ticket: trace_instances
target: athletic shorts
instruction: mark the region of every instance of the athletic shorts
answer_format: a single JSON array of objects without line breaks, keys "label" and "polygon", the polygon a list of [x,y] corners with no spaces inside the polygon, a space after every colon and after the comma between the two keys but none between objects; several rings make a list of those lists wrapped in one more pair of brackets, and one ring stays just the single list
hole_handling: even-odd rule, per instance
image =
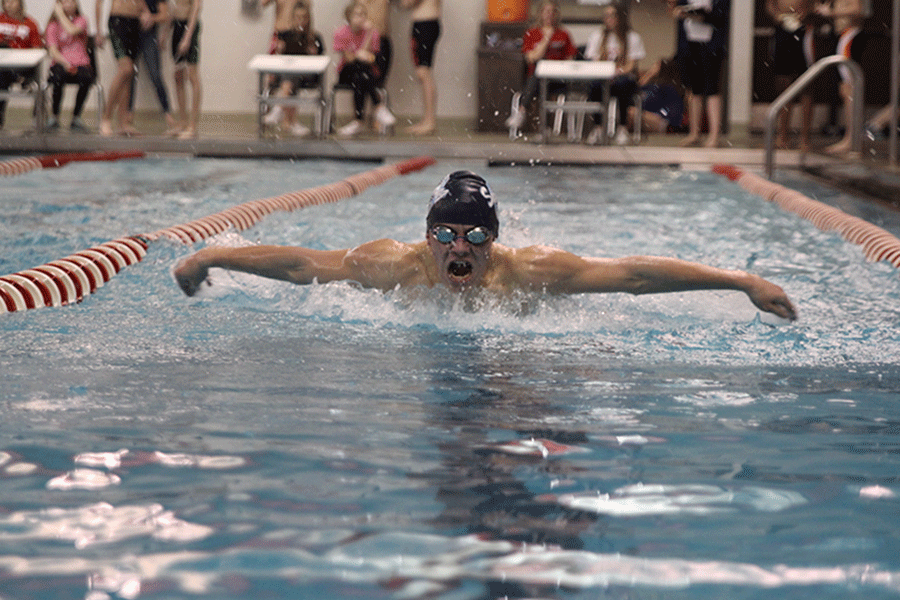
[{"label": "athletic shorts", "polygon": [[200,51],[199,39],[201,26],[199,22],[197,23],[191,39],[187,53],[183,56],[178,56],[178,48],[186,32],[188,26],[188,22],[183,20],[173,20],[172,41],[172,54],[176,64],[186,63],[192,65],[198,64]]},{"label": "athletic shorts", "polygon": [[117,60],[126,57],[134,61],[137,59],[141,46],[141,28],[139,18],[133,17],[115,16],[111,15],[108,20],[108,24],[109,36],[114,55]]},{"label": "athletic shorts", "polygon": [[720,80],[724,58],[724,54],[711,51],[708,44],[697,42],[689,42],[689,53],[685,64],[686,70],[682,81],[691,89],[692,93],[698,96],[711,96],[719,94]]},{"label": "athletic shorts", "polygon": [[414,22],[412,27],[411,46],[414,65],[420,67],[432,67],[433,59],[437,41],[440,35],[440,24],[438,20],[431,20]]}]

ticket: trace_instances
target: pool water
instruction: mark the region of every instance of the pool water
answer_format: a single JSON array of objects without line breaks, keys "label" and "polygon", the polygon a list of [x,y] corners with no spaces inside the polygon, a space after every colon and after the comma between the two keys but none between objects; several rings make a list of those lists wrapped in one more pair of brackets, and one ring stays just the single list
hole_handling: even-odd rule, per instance
[{"label": "pool water", "polygon": [[[900,593],[900,407],[899,277],[891,265],[866,263],[862,251],[710,173],[663,169],[599,167],[487,167],[459,160],[403,176],[340,203],[269,216],[251,231],[225,233],[209,243],[233,245],[259,242],[342,249],[379,236],[413,242],[422,238],[427,197],[446,172],[464,167],[484,172],[501,204],[501,242],[517,247],[539,241],[587,255],[661,254],[756,272],[787,289],[801,315],[792,325],[761,315],[742,294],[702,292],[634,297],[622,294],[485,301],[477,312],[438,290],[416,297],[363,290],[344,283],[301,287],[218,271],[203,296],[186,299],[171,278],[173,264],[193,249],[169,241],[153,242],[144,261],[127,268],[79,305],[0,314],[0,597],[20,599],[192,598],[676,598],[896,598]],[[79,164],[2,180],[0,272],[17,272],[109,240],[189,221],[249,200],[327,184],[375,164],[156,158],[109,164]],[[797,176],[790,184],[819,199],[863,212],[897,234],[897,218]]]}]

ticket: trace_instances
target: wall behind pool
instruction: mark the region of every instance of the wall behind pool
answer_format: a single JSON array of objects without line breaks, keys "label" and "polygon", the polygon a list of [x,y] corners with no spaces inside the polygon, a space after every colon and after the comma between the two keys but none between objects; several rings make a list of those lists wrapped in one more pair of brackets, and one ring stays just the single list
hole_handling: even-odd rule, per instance
[{"label": "wall behind pool", "polygon": [[[257,77],[245,67],[253,54],[268,52],[275,9],[271,6],[248,16],[241,8],[248,0],[205,0],[202,8],[201,71],[204,88],[203,111],[223,113],[253,113],[256,109],[253,99],[256,92]],[[435,60],[435,72],[438,90],[438,112],[440,117],[475,119],[477,94],[477,53],[480,25],[487,17],[486,0],[443,0],[442,35]],[[393,110],[399,115],[418,116],[421,111],[421,98],[409,49],[410,16],[393,2],[390,20],[394,59],[387,86]],[[674,48],[674,28],[661,0],[631,0],[633,27],[642,34],[648,53],[645,66],[660,57],[671,56]],[[750,52],[732,52],[729,107],[730,120],[734,123],[748,123],[750,118]],[[314,25],[322,35],[329,50],[334,29],[344,22],[343,11],[348,0],[312,0]],[[732,2],[732,48],[752,48],[753,5],[748,2]],[[136,106],[138,110],[157,110],[158,103],[145,74],[139,78]],[[26,11],[44,28],[56,0],[25,0]],[[109,44],[99,53],[101,80],[107,88],[115,68]],[[83,12],[95,32],[95,0],[78,0]],[[584,44],[592,26],[581,24],[570,27],[577,43]],[[163,51],[163,65],[167,83],[172,81],[172,65],[170,49]],[[600,7],[580,7],[579,15],[595,13],[599,22]],[[111,0],[98,0],[103,2],[103,32]],[[170,104],[176,105],[173,90],[169,83]],[[67,94],[66,105],[71,106],[73,94]]]}]

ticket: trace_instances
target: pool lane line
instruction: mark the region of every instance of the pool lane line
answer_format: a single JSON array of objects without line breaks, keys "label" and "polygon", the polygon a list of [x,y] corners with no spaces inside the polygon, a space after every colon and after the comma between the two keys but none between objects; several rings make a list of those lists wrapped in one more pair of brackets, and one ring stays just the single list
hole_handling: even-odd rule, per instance
[{"label": "pool lane line", "polygon": [[150,243],[164,238],[189,245],[231,229],[242,231],[250,228],[266,216],[276,211],[289,212],[311,206],[337,202],[357,195],[369,187],[379,185],[395,177],[423,169],[435,163],[433,157],[418,157],[350,176],[338,182],[265,199],[250,201],[199,219],[146,234],[119,238],[38,267],[0,277],[0,312],[16,312],[40,307],[61,306],[79,302],[102,286],[123,269],[142,260],[146,254]]},{"label": "pool lane line", "polygon": [[141,158],[145,157],[145,152],[135,150],[133,151],[104,151],[81,153],[71,153],[55,154],[38,157],[29,157],[0,162],[0,176],[10,176],[23,174],[35,170],[61,167],[72,162],[83,162],[94,161],[106,162],[126,159]]},{"label": "pool lane line", "polygon": [[882,228],[862,219],[850,215],[839,209],[808,197],[803,194],[732,165],[718,164],[712,167],[713,172],[727,177],[746,190],[780,206],[784,210],[798,215],[811,222],[822,231],[835,231],[841,234],[844,239],[862,247],[867,260],[873,262],[887,261],[896,268],[900,268],[900,239]]}]

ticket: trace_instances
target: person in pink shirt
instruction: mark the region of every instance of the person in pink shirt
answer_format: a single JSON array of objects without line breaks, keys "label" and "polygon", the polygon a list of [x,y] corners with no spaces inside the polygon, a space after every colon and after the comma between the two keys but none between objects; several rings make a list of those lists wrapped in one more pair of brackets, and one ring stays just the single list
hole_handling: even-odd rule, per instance
[{"label": "person in pink shirt", "polygon": [[[506,123],[507,127],[520,129],[525,120],[527,108],[537,97],[539,81],[534,75],[535,65],[540,60],[572,60],[578,51],[573,44],[569,33],[560,26],[560,9],[557,0],[544,0],[541,5],[538,24],[526,32],[523,39],[522,49],[528,68],[528,78],[522,93],[518,110],[512,112]],[[565,91],[565,86],[552,81],[549,93],[557,94]]]},{"label": "person in pink shirt", "polygon": [[[0,15],[0,47],[18,49],[43,48],[43,42],[38,24],[30,16],[26,15],[23,0],[2,0],[3,11]],[[25,69],[23,70],[9,70],[0,72],[0,90],[8,90],[13,83],[21,82],[24,86],[37,79],[37,69]],[[0,128],[2,128],[5,120],[7,100],[0,100]]]},{"label": "person in pink shirt", "polygon": [[94,79],[94,75],[87,49],[88,29],[87,19],[82,15],[77,0],[57,0],[47,25],[45,34],[48,50],[52,61],[47,82],[52,86],[52,116],[47,127],[52,131],[60,128],[59,119],[64,87],[67,84],[77,84],[78,86],[70,129],[74,132],[85,133],[88,129],[81,120],[81,114],[89,91]]},{"label": "person in pink shirt", "polygon": [[333,50],[340,53],[338,71],[340,84],[349,85],[353,88],[354,98],[355,119],[338,130],[338,134],[343,137],[353,136],[365,129],[364,118],[366,97],[370,98],[375,109],[374,116],[381,127],[389,127],[395,123],[396,119],[379,96],[376,86],[378,75],[375,59],[380,47],[380,39],[378,31],[369,23],[366,6],[358,1],[345,8],[347,23],[335,32],[333,42]]}]

